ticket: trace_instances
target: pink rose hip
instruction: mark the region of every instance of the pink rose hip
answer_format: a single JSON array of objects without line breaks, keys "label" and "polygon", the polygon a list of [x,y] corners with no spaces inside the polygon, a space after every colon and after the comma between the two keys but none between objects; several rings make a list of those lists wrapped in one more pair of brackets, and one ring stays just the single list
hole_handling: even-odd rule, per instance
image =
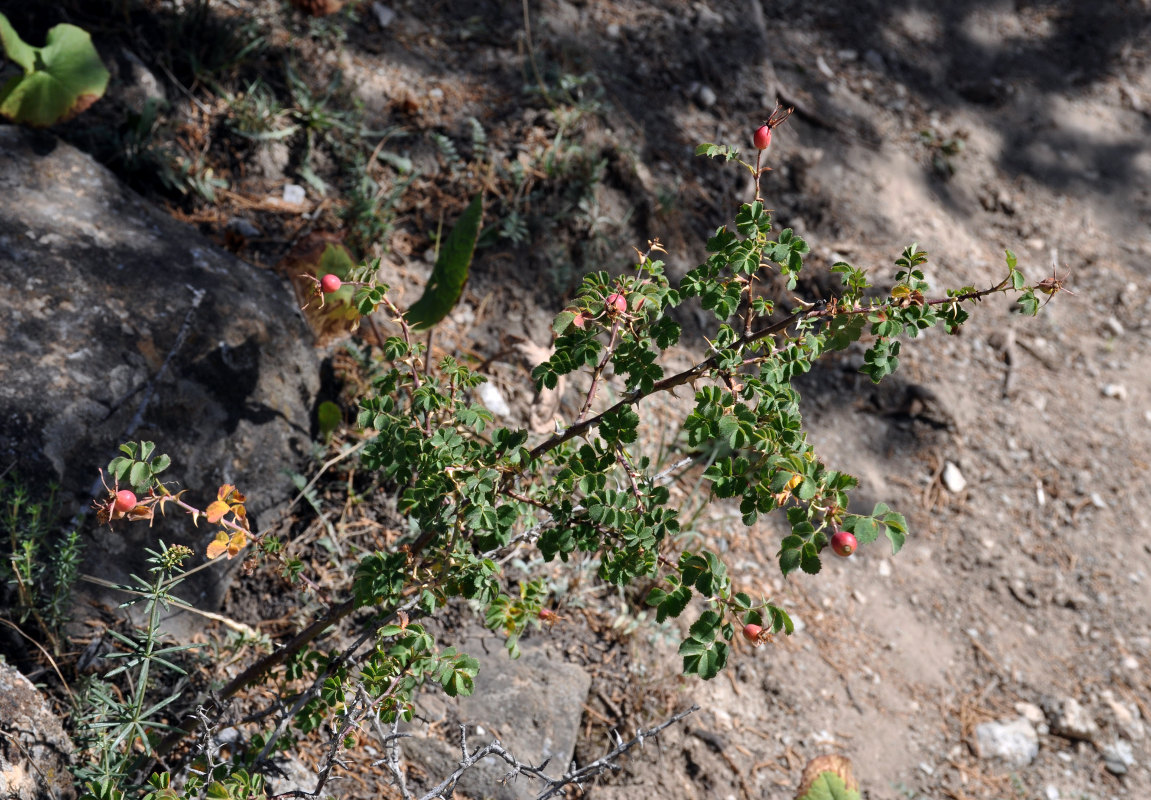
[{"label": "pink rose hip", "polygon": [[323,276],[320,282],[321,289],[326,295],[337,291],[342,287],[342,280],[334,273],[330,273]]},{"label": "pink rose hip", "polygon": [[134,493],[129,490],[121,490],[116,493],[116,497],[114,507],[117,512],[126,513],[136,507],[137,503],[137,499]]}]

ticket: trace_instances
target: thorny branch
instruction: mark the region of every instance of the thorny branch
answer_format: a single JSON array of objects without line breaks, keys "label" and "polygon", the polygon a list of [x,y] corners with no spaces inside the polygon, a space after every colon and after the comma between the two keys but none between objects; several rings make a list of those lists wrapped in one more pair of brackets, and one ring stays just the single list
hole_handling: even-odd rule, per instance
[{"label": "thorny branch", "polygon": [[[684,371],[655,382],[650,391],[636,389],[599,414],[585,419],[550,437],[530,451],[531,460],[538,458],[562,444],[599,426],[606,417],[647,397],[697,380],[716,365],[720,353],[714,354]],[[255,662],[220,691],[219,696],[225,700],[262,677],[355,609],[355,599],[349,599],[335,606],[277,650]],[[838,309],[831,304],[804,308],[758,331],[743,335],[733,343],[733,347],[740,348],[782,331],[803,319],[879,312],[892,304],[886,303],[866,309]],[[153,756],[156,760],[164,756],[197,728],[198,720],[194,717],[188,717],[156,747]],[[1005,280],[992,287],[951,297],[923,301],[930,306],[979,300],[988,295],[1004,291],[1010,282]],[[422,536],[411,549],[414,557],[430,541],[430,537]],[[547,525],[546,521],[537,526],[541,529]]]},{"label": "thorny branch", "polygon": [[[450,796],[463,773],[488,756],[497,756],[505,761],[511,768],[503,778],[503,782],[513,781],[522,773],[543,781],[544,789],[536,796],[536,800],[546,800],[557,795],[568,785],[580,786],[583,782],[599,775],[606,771],[619,769],[618,758],[638,745],[642,747],[645,741],[699,710],[699,706],[693,705],[655,726],[638,732],[633,738],[625,742],[615,733],[616,745],[608,754],[582,767],[571,769],[558,778],[552,778],[542,771],[548,762],[544,762],[538,767],[523,763],[505,748],[497,739],[470,753],[467,752],[466,729],[461,725],[461,746],[463,757],[453,772],[419,799],[433,800]],[[403,789],[405,798],[410,796]]]},{"label": "thorny branch", "polygon": [[[655,382],[649,391],[635,389],[604,411],[592,417],[581,419],[566,429],[553,435],[530,451],[531,458],[536,459],[562,444],[599,426],[605,418],[639,402],[645,398],[697,380],[715,366],[721,354],[717,352],[708,358],[681,372]],[[755,332],[746,333],[730,345],[732,349],[738,349],[780,332],[805,318],[823,318],[878,313],[894,304],[888,303],[866,308],[854,309],[840,309],[829,303],[823,306],[814,305],[796,312],[781,320]],[[950,297],[924,301],[926,305],[937,306],[969,301],[977,301],[988,295],[1004,291],[1009,284],[1009,280],[1004,280],[995,286]]]}]

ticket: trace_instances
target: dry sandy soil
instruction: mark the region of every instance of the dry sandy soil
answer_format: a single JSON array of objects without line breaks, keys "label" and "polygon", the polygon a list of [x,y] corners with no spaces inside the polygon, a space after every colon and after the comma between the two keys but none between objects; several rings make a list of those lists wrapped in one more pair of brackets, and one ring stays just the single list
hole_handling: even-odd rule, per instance
[{"label": "dry sandy soil", "polygon": [[[1151,7],[1146,0],[763,2],[604,0],[530,2],[530,41],[520,2],[395,0],[380,15],[366,2],[317,24],[257,0],[221,0],[211,6],[227,18],[276,19],[309,47],[317,76],[339,68],[371,127],[402,126],[406,135],[387,147],[424,170],[403,201],[385,263],[400,291],[416,291],[429,270],[423,252],[442,206],[453,215],[480,184],[498,194],[501,221],[517,208],[530,223],[523,241],[504,238],[480,254],[466,300],[443,336],[490,359],[497,384],[527,419],[526,366],[506,354],[514,338],[548,344],[548,320],[584,269],[626,267],[631,247],[660,236],[678,272],[699,262],[705,237],[751,195],[746,174],[691,155],[700,141],[744,146],[779,98],[797,111],[776,134],[764,192],[780,223],[798,229],[814,247],[799,294],[810,300],[834,290],[826,269],[839,258],[867,267],[881,284],[902,247],[915,240],[932,255],[928,276],[937,287],[992,284],[1004,275],[1003,250],[1014,249],[1029,280],[1068,275],[1068,288],[1032,319],[1015,314],[1002,296],[986,301],[958,337],[935,332],[904,347],[903,367],[879,389],[857,373],[862,351],[849,351],[802,380],[806,419],[824,460],[861,477],[860,506],[882,500],[908,515],[913,535],[897,557],[877,543],[811,577],[781,579],[773,561],[778,531],[770,521],[745,531],[735,510],[709,504],[695,526],[712,546],[725,551],[741,588],[768,594],[792,610],[802,629],[763,648],[738,647],[728,672],[708,684],[678,680],[675,652],[649,621],[626,636],[631,673],[594,671],[592,710],[629,731],[693,701],[703,710],[650,744],[588,797],[788,797],[807,758],[832,751],[851,757],[866,798],[1137,798],[1151,791],[1151,528],[1151,300]],[[485,129],[491,164],[520,164],[543,191],[516,190],[505,174],[480,175],[447,163],[430,136],[444,133],[467,152],[471,116]],[[1040,745],[1033,762],[1014,766],[979,755],[977,725],[1030,716]],[[286,166],[271,145],[241,155],[230,176],[236,193],[272,191]],[[551,182],[541,173],[548,151],[576,163],[601,159],[595,181],[571,173]],[[222,237],[226,217],[202,204],[180,211]],[[254,261],[276,257],[275,235],[240,247]],[[1073,698],[1085,713],[1079,729],[1058,710]],[[553,108],[537,91],[532,59],[555,95]],[[603,750],[599,737],[579,745],[584,760]],[[571,201],[563,180],[592,187]]]}]

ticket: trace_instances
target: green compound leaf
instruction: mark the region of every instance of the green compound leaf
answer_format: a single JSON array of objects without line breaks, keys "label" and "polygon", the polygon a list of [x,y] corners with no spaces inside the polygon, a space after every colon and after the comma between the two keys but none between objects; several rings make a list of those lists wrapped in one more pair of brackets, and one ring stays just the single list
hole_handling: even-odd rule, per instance
[{"label": "green compound leaf", "polygon": [[483,211],[482,193],[474,198],[442,243],[432,274],[422,296],[405,314],[408,323],[416,330],[427,330],[445,318],[460,298],[467,279],[482,221]]},{"label": "green compound leaf", "polygon": [[9,58],[23,68],[25,75],[12,77],[0,90],[0,113],[16,122],[38,127],[44,127],[72,118],[89,107],[104,94],[110,77],[92,44],[90,35],[80,28],[67,24],[57,25],[48,32],[45,48],[32,47],[21,40],[5,16],[0,13],[0,42]]}]

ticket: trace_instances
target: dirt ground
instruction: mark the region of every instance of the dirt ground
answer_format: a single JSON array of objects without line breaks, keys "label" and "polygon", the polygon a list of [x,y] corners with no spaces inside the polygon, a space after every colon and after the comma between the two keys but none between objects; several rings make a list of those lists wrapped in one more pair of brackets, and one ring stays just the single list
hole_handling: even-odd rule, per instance
[{"label": "dirt ground", "polygon": [[[935,332],[904,345],[901,371],[879,389],[858,373],[862,349],[824,362],[800,384],[812,437],[828,464],[861,477],[860,507],[883,501],[907,515],[913,534],[897,557],[878,543],[809,576],[780,577],[774,558],[779,531],[771,521],[744,530],[736,509],[707,504],[694,528],[728,559],[741,589],[766,593],[792,611],[800,630],[760,649],[738,647],[728,671],[710,683],[681,681],[670,637],[634,610],[615,619],[629,653],[628,670],[593,670],[592,712],[630,732],[694,701],[703,710],[630,758],[623,773],[586,790],[587,797],[787,798],[808,758],[833,751],[851,757],[865,798],[1094,799],[1140,797],[1151,790],[1151,524],[1151,323],[1151,4],[1146,0],[963,0],[942,4],[897,0],[731,3],[720,0],[533,0],[525,5],[507,0],[363,2],[319,21],[265,0],[217,0],[206,7],[237,29],[254,24],[277,54],[296,53],[315,88],[340,71],[340,88],[384,139],[389,159],[368,162],[381,198],[402,185],[383,257],[389,281],[412,300],[430,269],[426,253],[441,213],[454,217],[477,188],[491,193],[487,225],[497,232],[480,250],[467,295],[440,339],[478,354],[524,425],[533,401],[518,343],[549,344],[549,321],[584,270],[626,268],[632,247],[659,236],[677,273],[699,262],[705,238],[752,195],[746,173],[692,155],[704,140],[745,147],[778,98],[796,112],[775,134],[763,191],[780,224],[793,227],[813,245],[798,295],[811,301],[834,290],[826,269],[840,258],[868,268],[881,284],[902,248],[915,240],[932,255],[927,277],[939,288],[992,284],[1005,275],[1003,250],[1014,250],[1028,279],[1069,275],[1068,288],[1033,319],[1017,315],[1002,296],[985,301],[958,337]],[[182,81],[179,61],[140,51],[185,117],[179,136],[228,182],[214,204],[193,196],[171,200],[172,209],[252,260],[270,266],[314,230],[347,233],[349,222],[333,213],[349,194],[335,176],[339,148],[319,145],[301,157],[299,139],[260,138],[224,152],[211,112],[226,86]],[[1022,717],[1038,732],[1038,756],[1022,766],[979,755],[977,725]],[[277,195],[286,179],[306,185],[305,204],[285,210]],[[296,177],[304,165],[332,185],[326,194]],[[603,752],[602,727],[578,751],[583,760]],[[1088,720],[1077,728],[1058,710],[1074,699]],[[684,338],[683,360],[702,350],[699,339]],[[671,408],[648,410],[653,432]],[[690,475],[677,490],[697,503]],[[67,135],[80,143],[95,135],[73,127]],[[97,24],[74,3],[77,24]]]}]

